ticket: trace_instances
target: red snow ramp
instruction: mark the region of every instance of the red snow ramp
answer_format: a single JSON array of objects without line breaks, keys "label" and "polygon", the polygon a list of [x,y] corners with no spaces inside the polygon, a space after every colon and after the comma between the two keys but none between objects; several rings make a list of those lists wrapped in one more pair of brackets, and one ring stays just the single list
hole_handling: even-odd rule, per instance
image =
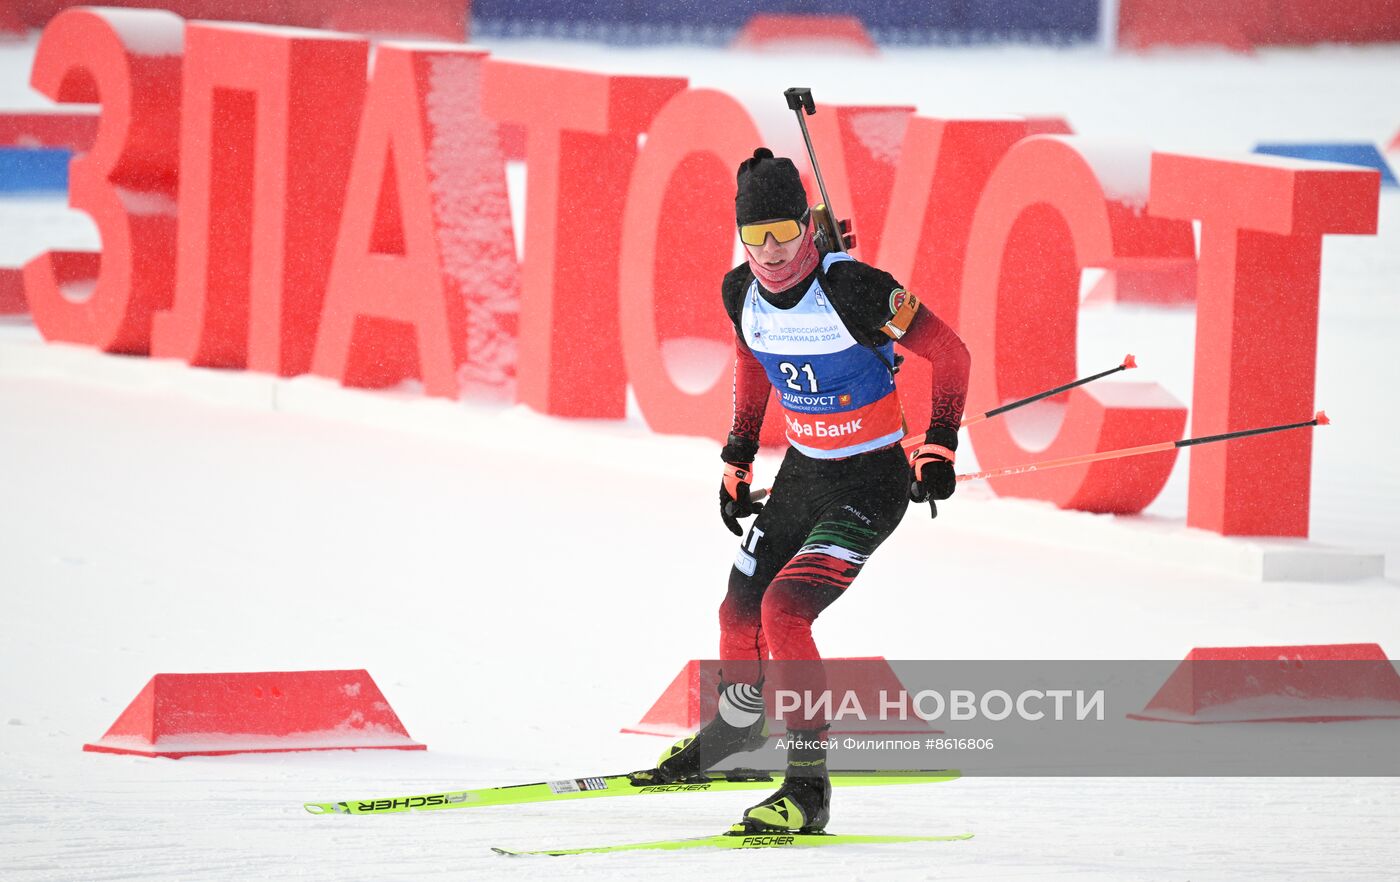
[{"label": "red snow ramp", "polygon": [[1311,722],[1400,718],[1400,674],[1377,643],[1351,644],[1204,648],[1193,649],[1139,714],[1128,714],[1131,719],[1191,723],[1256,722]]},{"label": "red snow ramp", "polygon": [[[624,733],[678,737],[692,733],[713,716],[717,708],[718,686],[724,662],[692,660],[685,665],[639,723],[619,730]],[[823,659],[827,690],[835,696],[854,695],[863,708],[878,708],[881,692],[892,696],[904,693],[904,686],[885,657],[870,657]],[[849,734],[870,731],[885,733],[915,729],[923,734],[934,731],[922,720],[915,718],[908,721],[875,729],[868,729],[851,720],[833,721],[832,733]],[[770,661],[764,692],[771,721],[775,708],[775,666],[785,663]],[[784,730],[780,723],[771,728],[775,735]]]},{"label": "red snow ramp", "polygon": [[[700,726],[701,714],[701,662],[691,659],[684,666],[635,727],[622,727],[622,733],[679,736],[690,733]],[[711,692],[716,688],[717,679],[707,685]]]},{"label": "red snow ramp", "polygon": [[243,673],[156,674],[98,742],[84,745],[85,751],[171,757],[340,749],[383,749],[424,750],[427,746],[414,742],[366,670]]}]

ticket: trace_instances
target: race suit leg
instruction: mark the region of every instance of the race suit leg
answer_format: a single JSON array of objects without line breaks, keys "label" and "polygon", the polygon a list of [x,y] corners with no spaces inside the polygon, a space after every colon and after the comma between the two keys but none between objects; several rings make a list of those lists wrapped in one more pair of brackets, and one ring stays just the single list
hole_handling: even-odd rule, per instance
[{"label": "race suit leg", "polygon": [[[840,460],[817,460],[790,449],[775,483],[772,500],[751,527],[730,574],[729,590],[721,607],[721,658],[729,662],[753,661],[813,662],[809,665],[791,664],[782,678],[789,687],[819,691],[824,685],[818,652],[811,633],[812,622],[850,586],[873,552],[895,530],[907,507],[908,466],[901,449],[897,446]],[[751,664],[742,668],[726,664],[726,678],[757,673]],[[819,726],[824,721],[802,720]]]}]

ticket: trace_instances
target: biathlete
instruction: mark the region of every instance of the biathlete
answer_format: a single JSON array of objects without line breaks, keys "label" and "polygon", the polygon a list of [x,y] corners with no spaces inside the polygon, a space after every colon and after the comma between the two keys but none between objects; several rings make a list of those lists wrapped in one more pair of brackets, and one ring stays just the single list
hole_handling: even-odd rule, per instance
[{"label": "biathlete", "polygon": [[[725,466],[719,497],[722,521],[735,535],[743,535],[738,519],[757,514],[737,553],[720,612],[721,692],[716,717],[694,735],[669,748],[656,769],[633,774],[636,781],[675,782],[700,774],[732,755],[762,747],[768,736],[762,690],[764,660],[788,662],[783,688],[809,689],[825,685],[810,627],[818,615],[845,592],[869,558],[900,522],[909,503],[948,499],[956,487],[953,467],[971,357],[956,333],[885,272],[835,250],[822,254],[803,185],[793,162],[760,147],[737,172],[736,222],[748,259],[724,276],[722,300],[736,332],[733,423],[721,456]],[[785,781],[776,793],[747,810],[733,831],[822,831],[829,820],[831,790],[824,737],[827,721],[811,710],[787,722],[790,736]],[[933,364],[932,420],[910,456],[901,447],[907,429],[894,378],[898,365],[894,341]],[[752,465],[771,388],[778,392],[789,445],[766,506],[751,498]]]}]

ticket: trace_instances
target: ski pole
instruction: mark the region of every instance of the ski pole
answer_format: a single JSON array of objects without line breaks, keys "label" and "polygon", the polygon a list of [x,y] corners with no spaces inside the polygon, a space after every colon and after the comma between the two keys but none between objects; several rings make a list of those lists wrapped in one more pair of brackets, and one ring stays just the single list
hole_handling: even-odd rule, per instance
[{"label": "ski pole", "polygon": [[[1054,395],[1089,383],[1121,371],[1137,368],[1134,355],[1128,354],[1118,366],[1089,376],[1083,377],[1062,385],[992,409],[984,413],[964,417],[959,426],[969,426]],[[906,452],[922,443],[922,435],[911,435],[900,441]],[[760,501],[771,493],[771,487],[753,492],[750,498],[754,501]]]},{"label": "ski pole", "polygon": [[1128,353],[1118,366],[1092,375],[1081,378],[998,407],[981,414],[963,417],[960,426],[966,427],[1074,388],[1081,386],[1121,371],[1137,368],[1134,355]]},{"label": "ski pole", "polygon": [[[1288,424],[1242,430],[1209,436],[1171,441],[1031,463],[957,475],[956,481],[961,482],[1014,475],[1122,458],[1223,441],[1302,428],[1329,425],[1330,421],[1324,411],[1318,411],[1312,420]],[[752,501],[760,501],[769,495],[771,488],[756,491],[751,496]]]},{"label": "ski pole", "polygon": [[[970,426],[1060,393],[1089,383],[1121,371],[1137,368],[1134,355],[1130,354],[1126,355],[1121,363],[1116,367],[1090,375],[1000,406],[983,413],[963,417],[959,427]],[[923,436],[915,434],[906,437],[901,443],[907,452],[922,443]]]},{"label": "ski pole", "polygon": [[785,90],[784,95],[789,108],[795,112],[804,140],[814,174],[823,203],[814,211],[818,225],[824,228],[827,235],[831,236],[836,251],[844,251],[854,247],[854,240],[844,233],[828,195],[805,120],[804,111],[807,116],[816,113],[815,103],[810,88],[795,87]]},{"label": "ski pole", "polygon": [[1330,421],[1324,411],[1319,410],[1312,420],[1280,425],[1242,430],[1214,435],[1158,443],[1000,468],[957,475],[957,481],[961,482],[1020,474],[1166,451],[1168,450],[1302,428],[1329,425]]}]

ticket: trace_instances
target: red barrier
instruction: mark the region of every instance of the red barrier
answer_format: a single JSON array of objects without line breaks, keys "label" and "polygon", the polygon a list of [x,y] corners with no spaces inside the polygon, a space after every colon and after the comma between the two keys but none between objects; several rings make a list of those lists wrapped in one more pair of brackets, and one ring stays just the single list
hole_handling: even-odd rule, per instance
[{"label": "red barrier", "polygon": [[[428,395],[453,398],[459,395],[459,369],[466,361],[467,318],[462,278],[483,268],[449,263],[471,253],[482,240],[494,241],[497,249],[507,253],[510,241],[504,206],[505,188],[495,132],[470,114],[440,113],[438,102],[454,91],[471,98],[479,87],[485,53],[478,50],[418,47],[388,43],[379,46],[361,120],[312,371],[354,386],[389,386],[411,376],[420,378]],[[485,222],[473,230],[471,213],[478,198]],[[455,188],[467,187],[466,197]]]},{"label": "red barrier", "polygon": [[1272,16],[1259,16],[1251,21],[1250,35],[1256,45],[1271,43],[1305,44],[1323,42],[1367,43],[1400,41],[1400,11],[1391,0],[1331,0],[1325,4],[1307,0],[1272,0]]},{"label": "red barrier", "polygon": [[[680,671],[636,726],[621,728],[623,733],[679,737],[692,733],[715,715],[722,662],[690,660]],[[905,688],[888,662],[881,656],[825,659],[822,664],[828,690],[834,695],[834,711],[848,695],[854,696],[867,716],[867,721],[834,722],[831,732],[849,734],[862,730],[858,726],[879,722],[878,714],[882,704],[882,693],[893,701],[905,692]],[[775,693],[778,677],[773,666],[785,664],[772,661],[763,688],[769,718],[774,721],[777,708]],[[925,734],[933,733],[926,722],[916,717],[879,728],[883,732],[916,730]],[[780,724],[770,730],[774,736],[785,731]]]},{"label": "red barrier", "polygon": [[8,38],[24,38],[27,34],[28,27],[15,7],[8,5],[0,6],[0,40]]},{"label": "red barrier", "polygon": [[46,148],[64,148],[74,152],[82,152],[91,148],[97,131],[98,113],[91,111],[57,112],[35,112],[5,111],[0,113],[0,147]]},{"label": "red barrier", "polygon": [[[980,369],[973,371],[968,406],[975,413],[1053,386],[1076,374],[1079,274],[1084,266],[1112,267],[1124,259],[1150,256],[1170,250],[1176,225],[1143,216],[1141,202],[1147,184],[1149,151],[1077,138],[1039,136],[1016,143],[991,175],[971,223],[962,291],[961,334]],[[1185,425],[1186,409],[1156,384],[1120,383],[1072,390],[1059,405],[1052,400],[1020,410],[1004,419],[981,422],[968,430],[979,461],[987,467],[1177,439]],[[1161,490],[1175,461],[1175,449],[1163,453],[992,480],[998,494],[1049,500],[1062,507],[1104,512],[1140,512]]]},{"label": "red barrier", "polygon": [[758,51],[791,48],[797,50],[805,50],[819,47],[823,50],[842,50],[854,54],[875,55],[880,52],[859,17],[848,15],[802,14],[777,14],[759,13],[751,17],[731,44],[731,48]]},{"label": "red barrier", "polygon": [[1118,0],[1118,22],[1117,45],[1122,49],[1141,50],[1163,45],[1170,46],[1217,45],[1237,51],[1249,52],[1254,43],[1247,35],[1247,19],[1258,10],[1258,3],[1239,2],[1219,3],[1208,0]]},{"label": "red barrier", "polygon": [[1131,49],[1144,49],[1159,45],[1219,45],[1246,52],[1255,46],[1288,44],[1389,42],[1400,40],[1400,19],[1391,0],[1330,0],[1324,4],[1311,0],[1250,0],[1225,4],[1213,0],[1118,0],[1118,46]]},{"label": "red barrier", "polygon": [[319,21],[309,26],[356,33],[434,39],[463,44],[470,39],[470,0],[415,0],[411,3],[384,3],[338,2],[334,0],[305,0],[304,4],[313,15],[319,11]]},{"label": "red barrier", "polygon": [[76,9],[62,13],[42,33],[31,76],[31,86],[56,102],[102,103],[102,116],[92,150],[74,158],[70,166],[69,205],[92,216],[103,244],[99,272],[88,291],[69,283],[72,268],[91,264],[66,252],[47,252],[25,265],[25,289],[34,320],[46,339],[91,345],[107,352],[148,353],[151,313],[170,304],[175,254],[175,190],[184,21],[166,12],[130,10],[111,15],[99,9]]},{"label": "red barrier", "polygon": [[288,376],[306,372],[310,364],[350,160],[352,140],[345,135],[356,126],[365,86],[368,43],[338,35],[250,28],[231,24],[190,22],[186,32],[186,67],[180,137],[188,144],[218,144],[218,150],[184,150],[181,155],[177,279],[173,309],[154,316],[152,355],[182,359],[193,365],[244,368]]},{"label": "red barrier", "polygon": [[[252,22],[411,37],[426,37],[461,43],[467,39],[470,16],[470,0],[415,0],[411,3],[362,3],[355,0],[159,0],[158,6],[188,19]],[[24,27],[42,28],[61,10],[84,4],[84,0],[27,0],[13,14]],[[152,0],[104,0],[103,7],[150,7]],[[0,8],[0,32],[4,31],[7,5]]]},{"label": "red barrier", "polygon": [[[728,96],[712,90],[688,90],[671,99],[656,116],[632,174],[622,224],[618,310],[624,363],[640,410],[653,431],[670,434],[705,434],[722,440],[728,433],[732,408],[733,327],[721,303],[718,282],[734,263],[733,169],[762,141],[745,108]],[[671,221],[685,217],[683,229]]]},{"label": "red barrier", "polygon": [[10,267],[0,267],[0,315],[20,315],[28,313],[28,305],[24,294],[22,269]]},{"label": "red barrier", "polygon": [[1127,715],[1133,719],[1200,724],[1230,722],[1309,722],[1400,718],[1400,676],[1377,643],[1324,645],[1193,648],[1140,713]]},{"label": "red barrier", "polygon": [[413,741],[369,674],[362,670],[245,673],[155,674],[99,741],[83,745],[83,751],[174,758],[256,753],[343,749],[425,750],[427,746]]},{"label": "red barrier", "polygon": [[528,178],[519,338],[518,400],[545,414],[594,418],[622,418],[625,414],[625,377],[618,314],[618,259],[624,203],[617,195],[626,192],[638,148],[638,135],[645,131],[663,104],[687,85],[679,78],[615,76],[488,60],[483,96],[487,113],[500,123],[525,127]]},{"label": "red barrier", "polygon": [[[1314,399],[1321,237],[1330,233],[1375,233],[1377,223],[1380,177],[1375,170],[1341,169],[1334,165],[1260,156],[1231,160],[1156,153],[1152,160],[1150,213],[1158,217],[1201,220],[1192,423],[1195,434],[1215,434],[1253,426],[1289,422],[1315,410]],[[1296,431],[1192,451],[1187,524],[1229,535],[1307,536],[1313,433]]]}]

